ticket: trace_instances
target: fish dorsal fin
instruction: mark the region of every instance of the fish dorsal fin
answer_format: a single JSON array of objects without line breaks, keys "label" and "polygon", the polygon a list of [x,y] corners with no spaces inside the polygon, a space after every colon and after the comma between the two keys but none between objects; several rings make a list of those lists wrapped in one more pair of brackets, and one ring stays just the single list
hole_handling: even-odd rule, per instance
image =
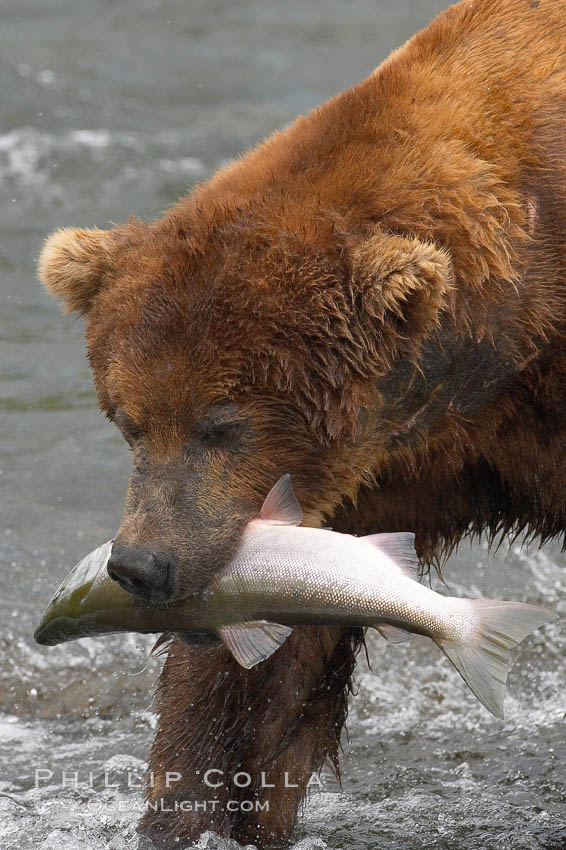
[{"label": "fish dorsal fin", "polygon": [[260,514],[260,519],[273,524],[290,525],[299,525],[302,521],[304,515],[293,491],[291,483],[290,474],[283,475],[270,491],[263,504]]},{"label": "fish dorsal fin", "polygon": [[290,627],[261,620],[223,627],[218,631],[223,642],[240,665],[249,669],[271,656],[285,641],[292,631]]},{"label": "fish dorsal fin", "polygon": [[382,533],[365,536],[361,539],[369,543],[389,558],[410,578],[419,581],[419,563],[414,544],[415,536],[412,532],[398,532],[396,533]]},{"label": "fish dorsal fin", "polygon": [[393,644],[396,644],[404,642],[410,639],[411,635],[409,632],[404,629],[388,624],[381,624],[375,627],[380,634],[389,642]]}]

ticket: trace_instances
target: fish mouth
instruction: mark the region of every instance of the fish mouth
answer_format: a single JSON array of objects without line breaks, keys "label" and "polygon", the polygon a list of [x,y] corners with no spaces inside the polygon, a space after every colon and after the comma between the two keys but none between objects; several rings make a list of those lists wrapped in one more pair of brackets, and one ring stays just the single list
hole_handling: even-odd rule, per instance
[{"label": "fish mouth", "polygon": [[53,646],[73,640],[85,637],[90,637],[132,630],[116,622],[103,626],[97,621],[96,614],[89,617],[84,616],[80,618],[80,623],[78,618],[61,616],[48,618],[44,617],[34,632],[34,639],[36,643],[45,646]]},{"label": "fish mouth", "polygon": [[171,628],[171,624],[166,621],[164,612],[164,619],[162,624],[152,623],[145,627],[142,619],[136,623],[115,620],[102,622],[95,612],[88,616],[84,615],[80,618],[61,616],[49,618],[44,617],[34,632],[34,639],[37,644],[44,646],[52,646],[87,637],[98,637],[106,635],[127,632],[135,632],[143,634],[169,634],[178,638],[185,644],[189,646],[201,645],[206,646],[220,645],[221,641],[214,632],[196,632]]}]

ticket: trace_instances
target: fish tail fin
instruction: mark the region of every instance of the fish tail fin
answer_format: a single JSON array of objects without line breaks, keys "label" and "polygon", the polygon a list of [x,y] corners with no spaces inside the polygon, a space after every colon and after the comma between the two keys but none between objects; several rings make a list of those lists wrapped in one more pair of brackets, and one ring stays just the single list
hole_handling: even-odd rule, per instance
[{"label": "fish tail fin", "polygon": [[466,602],[472,609],[476,619],[475,633],[469,640],[459,643],[452,640],[439,640],[435,641],[457,670],[481,703],[497,717],[503,719],[503,705],[511,652],[529,633],[558,616],[555,612],[542,607],[521,603],[466,599],[459,602]]}]

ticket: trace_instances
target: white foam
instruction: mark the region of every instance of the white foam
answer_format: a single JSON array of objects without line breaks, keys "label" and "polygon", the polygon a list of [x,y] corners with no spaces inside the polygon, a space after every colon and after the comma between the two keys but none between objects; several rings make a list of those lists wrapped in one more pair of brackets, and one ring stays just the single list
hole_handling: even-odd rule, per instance
[{"label": "white foam", "polygon": [[130,132],[112,132],[106,128],[71,129],[58,133],[27,126],[0,135],[0,185],[7,184],[27,189],[36,187],[48,192],[50,196],[61,195],[66,187],[57,183],[56,176],[58,166],[79,160],[79,168],[84,157],[104,167],[109,150],[113,151],[112,170],[114,174],[123,174],[129,179],[135,179],[141,168],[184,175],[195,178],[205,177],[211,170],[200,158],[187,155],[176,157],[163,155],[171,141],[163,131],[152,135],[137,134]]},{"label": "white foam", "polygon": [[100,130],[73,130],[68,133],[68,139],[75,142],[80,145],[93,148],[104,148],[109,146],[112,140],[112,136],[110,132],[104,128]]}]

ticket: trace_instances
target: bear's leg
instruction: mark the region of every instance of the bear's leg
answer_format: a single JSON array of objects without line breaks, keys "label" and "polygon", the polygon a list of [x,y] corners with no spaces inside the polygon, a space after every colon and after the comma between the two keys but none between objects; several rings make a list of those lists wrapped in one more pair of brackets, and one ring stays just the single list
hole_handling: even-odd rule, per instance
[{"label": "bear's leg", "polygon": [[208,830],[262,847],[289,838],[310,779],[327,757],[337,764],[340,732],[346,716],[348,687],[355,662],[355,652],[363,638],[360,631],[335,628],[299,627],[271,658],[249,671],[240,667],[223,648],[192,648],[178,640],[172,641],[158,687],[157,702],[159,725],[151,753],[147,808],[138,830],[152,839],[158,848],[174,848]]}]

